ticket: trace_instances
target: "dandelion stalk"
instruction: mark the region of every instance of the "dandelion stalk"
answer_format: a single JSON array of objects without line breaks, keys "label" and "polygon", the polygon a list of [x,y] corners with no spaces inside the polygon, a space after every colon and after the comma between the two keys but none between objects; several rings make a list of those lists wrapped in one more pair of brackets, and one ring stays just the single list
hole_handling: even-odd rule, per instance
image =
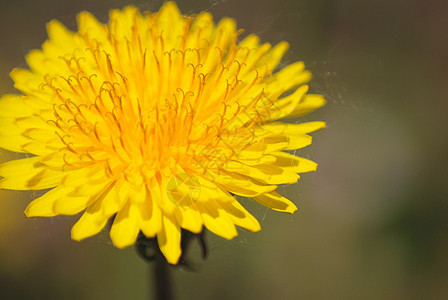
[{"label": "dandelion stalk", "polygon": [[154,271],[156,299],[161,300],[170,300],[174,299],[173,295],[173,291],[172,278],[170,273],[169,266],[164,256],[160,253],[157,257],[155,263],[153,267]]},{"label": "dandelion stalk", "polygon": [[150,285],[152,289],[151,294],[155,294],[155,299],[160,300],[169,300],[173,299],[173,288],[172,279],[170,275],[169,265],[166,260],[166,259],[160,250],[157,244],[157,240],[153,238],[148,238],[142,233],[140,233],[137,239],[135,246],[137,252],[140,257],[146,262],[150,265],[151,272],[152,274],[153,284]]}]

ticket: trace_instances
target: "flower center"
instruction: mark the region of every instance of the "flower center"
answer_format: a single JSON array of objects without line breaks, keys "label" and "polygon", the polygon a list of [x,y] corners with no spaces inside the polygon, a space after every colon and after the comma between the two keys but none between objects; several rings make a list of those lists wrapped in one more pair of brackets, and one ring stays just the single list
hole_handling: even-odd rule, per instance
[{"label": "flower center", "polygon": [[76,49],[73,54],[60,57],[66,62],[68,77],[47,73],[45,88],[50,88],[54,98],[53,112],[54,120],[50,121],[58,128],[57,133],[67,150],[64,157],[66,167],[78,167],[92,164],[105,163],[109,177],[122,177],[132,182],[137,175],[145,179],[154,176],[170,177],[180,173],[203,174],[208,170],[218,170],[240,152],[256,141],[255,128],[262,120],[263,114],[273,102],[265,96],[263,80],[268,72],[267,66],[255,67],[249,49],[236,47],[237,32],[230,36],[221,32],[216,39],[220,40],[227,36],[228,41],[224,47],[212,47],[207,43],[200,42],[197,48],[187,48],[183,39],[169,51],[165,50],[166,39],[161,35],[157,36],[154,43],[147,44],[153,49],[144,48],[141,43],[129,43],[124,39],[116,39],[110,34],[110,48],[83,35],[86,44],[90,47],[84,50]]}]

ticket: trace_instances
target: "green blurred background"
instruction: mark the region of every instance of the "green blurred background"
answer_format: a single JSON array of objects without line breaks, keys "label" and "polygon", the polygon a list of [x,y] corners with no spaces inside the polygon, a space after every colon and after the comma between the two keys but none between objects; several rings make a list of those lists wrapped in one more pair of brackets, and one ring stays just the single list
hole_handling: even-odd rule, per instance
[{"label": "green blurred background", "polygon": [[[300,208],[295,215],[287,215],[271,211],[248,201],[243,202],[261,222],[263,230],[255,235],[240,230],[240,236],[230,242],[208,234],[211,255],[204,263],[197,257],[198,247],[191,249],[197,272],[174,270],[176,299],[448,299],[448,293],[448,206],[446,189],[448,142],[446,137],[448,46],[448,1],[388,0],[277,0],[177,1],[183,13],[212,12],[217,20],[224,16],[234,17],[240,27],[261,36],[262,40],[275,43],[285,39],[292,45],[284,64],[303,59],[313,74],[312,91],[324,94],[329,101],[326,107],[297,121],[326,120],[329,128],[315,134],[313,146],[297,152],[320,163],[317,173],[303,175],[300,184],[281,188]],[[151,297],[152,282],[148,266],[137,257],[133,248],[118,250],[113,247],[106,232],[80,243],[70,240],[70,229],[78,217],[64,217],[28,219],[23,214],[26,205],[40,193],[0,191],[0,299],[147,299]],[[82,10],[92,11],[101,21],[107,21],[108,10],[133,4],[143,9],[158,10],[163,1],[88,0],[72,1],[0,1],[0,93],[15,92],[8,73],[14,66],[26,67],[24,56],[30,49],[38,48],[46,38],[45,23],[56,18],[72,29],[76,29],[75,15]],[[2,151],[0,161],[16,158],[16,154]]]}]

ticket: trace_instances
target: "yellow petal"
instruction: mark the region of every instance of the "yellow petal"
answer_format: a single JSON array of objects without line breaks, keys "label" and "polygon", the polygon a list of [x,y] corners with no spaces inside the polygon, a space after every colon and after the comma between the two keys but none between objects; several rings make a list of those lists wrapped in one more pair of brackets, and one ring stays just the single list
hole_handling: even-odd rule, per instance
[{"label": "yellow petal", "polygon": [[325,105],[326,104],[326,100],[325,99],[322,95],[312,94],[308,94],[307,96],[306,94],[298,104],[287,117],[292,117],[297,116],[304,115],[313,111]]},{"label": "yellow petal", "polygon": [[303,98],[309,89],[309,85],[302,85],[297,88],[291,95],[275,100],[271,106],[271,100],[264,104],[271,107],[266,112],[266,120],[274,120],[278,119],[283,118],[290,115],[294,109]]},{"label": "yellow petal", "polygon": [[29,142],[29,138],[23,133],[25,133],[23,129],[18,127],[15,122],[16,122],[16,118],[12,118],[2,117],[4,118],[0,118],[0,135],[6,137],[10,137],[21,136],[25,137]]},{"label": "yellow petal", "polygon": [[148,237],[152,237],[156,236],[156,234],[162,230],[162,219],[161,210],[152,198],[152,194],[145,189],[145,190],[141,192],[145,194],[145,202],[136,204],[138,207],[138,222],[141,229],[144,234]]},{"label": "yellow petal", "polygon": [[173,215],[174,211],[177,207],[176,203],[168,196],[168,192],[167,187],[168,181],[165,177],[161,183],[154,179],[150,182],[149,189],[151,194],[151,198],[164,214]]},{"label": "yellow petal", "polygon": [[24,130],[18,127],[15,123],[16,119],[7,117],[4,117],[0,118],[0,136],[7,137],[12,137],[13,139],[16,137],[24,137],[29,143],[29,138],[24,135]]},{"label": "yellow petal", "polygon": [[[263,61],[263,58],[267,56],[267,54],[271,49],[272,45],[268,43],[264,43],[264,44],[257,48],[252,48],[250,52],[249,53],[248,57],[245,58],[244,62],[247,66],[247,71],[256,68],[258,65],[261,71],[262,68],[268,68],[269,71],[272,72],[272,69],[269,69],[270,65],[270,63],[276,63],[274,62],[268,61]],[[261,69],[260,67],[261,64]],[[237,67],[236,65],[235,68]]]},{"label": "yellow petal", "polygon": [[194,199],[195,199],[194,205],[197,201],[201,202],[206,203],[210,200],[216,200],[222,202],[233,201],[233,197],[225,190],[221,189],[214,181],[209,178],[202,177],[198,177],[200,184],[200,188],[197,194]]},{"label": "yellow petal", "polygon": [[276,189],[278,187],[274,185],[259,185],[253,182],[249,179],[239,175],[229,173],[231,174],[216,174],[214,179],[223,189],[228,191],[234,194],[247,197],[253,197],[262,194],[270,192]]},{"label": "yellow petal", "polygon": [[166,38],[169,39],[175,38],[178,36],[182,35],[183,23],[183,18],[175,2],[167,1],[161,8],[158,14],[157,26],[160,31],[164,33]]},{"label": "yellow petal", "polygon": [[248,48],[250,49],[257,48],[259,43],[260,39],[259,37],[253,34],[250,34],[242,40],[239,44],[239,47],[244,48]]},{"label": "yellow petal", "polygon": [[66,66],[65,62],[58,57],[49,57],[46,53],[41,50],[34,49],[29,52],[26,56],[26,60],[32,71],[37,74],[40,75],[48,74],[50,72],[58,73],[60,69]]},{"label": "yellow petal", "polygon": [[43,80],[43,76],[30,71],[31,70],[16,68],[11,71],[10,76],[14,81],[14,87],[19,90],[27,94],[31,94],[35,92],[42,84]]},{"label": "yellow petal", "polygon": [[214,28],[213,18],[211,14],[207,12],[201,12],[194,20],[191,26],[190,33],[186,37],[186,48],[199,48],[202,46],[201,43],[205,44],[207,40],[209,40]]},{"label": "yellow petal", "polygon": [[259,65],[266,64],[267,64],[270,71],[272,71],[276,68],[284,54],[289,48],[289,43],[283,41],[274,46],[266,55],[265,54],[261,60],[260,59]]},{"label": "yellow petal", "polygon": [[104,24],[100,23],[91,13],[84,11],[77,15],[77,20],[79,31],[79,33],[83,35],[86,34],[92,37],[94,37],[99,41],[103,41],[107,36],[106,28]]},{"label": "yellow petal", "polygon": [[275,192],[270,192],[272,193],[268,193],[254,197],[252,198],[261,204],[274,210],[284,212],[290,213],[294,213],[297,209],[296,205],[286,198],[282,196]]},{"label": "yellow petal", "polygon": [[166,192],[169,200],[177,206],[186,207],[191,207],[198,198],[201,190],[201,186],[199,180],[195,175],[191,174],[183,173],[179,173],[169,179],[167,183],[167,187]]},{"label": "yellow petal", "polygon": [[232,221],[232,222],[241,227],[250,231],[255,232],[259,231],[262,228],[256,218],[251,215],[238,201],[234,200],[233,202],[220,203],[220,205],[225,211],[228,215]]},{"label": "yellow petal", "polygon": [[112,186],[110,182],[104,182],[100,184],[95,185],[87,181],[82,187],[84,190],[88,190],[88,193],[80,192],[81,188],[67,187],[60,186],[70,191],[65,196],[54,200],[53,210],[59,214],[68,215],[73,215],[78,213],[88,207],[94,202],[98,199],[102,197],[106,194],[111,190]]},{"label": "yellow petal", "polygon": [[169,264],[177,264],[178,261],[181,255],[181,250],[180,246],[181,238],[181,233],[180,228],[173,217],[163,216],[162,221],[163,226],[161,230],[157,235],[158,243],[161,251],[164,255],[167,260]]},{"label": "yellow petal", "polygon": [[113,243],[117,248],[123,248],[131,245],[135,243],[137,237],[139,232],[139,228],[137,222],[137,218],[138,214],[136,206],[131,204],[131,201],[127,201],[126,203],[116,216],[110,231],[110,236]]},{"label": "yellow petal", "polygon": [[294,87],[305,83],[311,79],[311,73],[305,70],[304,69],[304,62],[296,62],[284,68],[278,72],[274,74],[268,82],[268,85],[265,91],[269,95],[277,94],[279,92],[284,92]]},{"label": "yellow petal", "polygon": [[80,241],[84,239],[94,235],[98,233],[103,229],[106,224],[108,219],[111,216],[105,216],[101,213],[100,209],[101,203],[96,203],[91,206],[84,212],[82,216],[72,228],[71,233],[71,237],[73,240]]},{"label": "yellow petal", "polygon": [[[269,151],[261,148],[260,150],[266,152],[275,152],[279,150],[293,150],[305,147],[312,143],[312,137],[306,134],[320,129],[325,128],[325,122],[309,122],[307,123],[295,124],[273,123],[266,124],[257,129],[256,134],[257,134],[263,137],[262,142],[266,144],[270,145]],[[253,148],[256,145],[260,147],[260,145],[255,144],[247,149],[245,150]]]},{"label": "yellow petal", "polygon": [[276,158],[275,165],[286,169],[296,173],[302,173],[307,172],[316,171],[317,167],[316,163],[310,160],[287,153],[283,152],[276,152],[271,154]]},{"label": "yellow petal", "polygon": [[20,95],[5,95],[0,98],[0,147],[10,151],[19,152],[25,152],[21,146],[31,141],[30,139],[23,134],[24,130],[18,127],[16,123],[16,119],[26,117],[33,115],[33,110],[27,106]]},{"label": "yellow petal", "polygon": [[88,183],[96,185],[97,184],[104,183],[106,175],[104,170],[105,166],[101,164],[97,164],[92,167],[86,167],[71,171],[67,172],[66,171],[66,175],[60,184],[69,187],[77,187],[77,192],[81,195],[90,194],[90,188],[84,188]]},{"label": "yellow petal", "polygon": [[61,53],[69,53],[73,52],[73,48],[77,46],[76,45],[74,37],[74,33],[66,28],[63,24],[56,20],[51,20],[47,25],[47,29],[49,40],[60,49]]},{"label": "yellow petal", "polygon": [[31,108],[27,106],[23,100],[21,95],[9,94],[5,94],[0,99],[0,117],[8,117],[16,119],[18,118],[31,116],[35,112]]},{"label": "yellow petal", "polygon": [[225,165],[224,169],[229,172],[237,173],[257,180],[267,184],[278,184],[293,183],[298,180],[298,175],[294,173],[273,165],[259,165],[254,167],[243,164],[239,162],[230,161]]},{"label": "yellow petal", "polygon": [[325,122],[316,121],[314,122],[309,122],[296,124],[278,123],[271,123],[263,125],[260,130],[265,130],[274,134],[289,136],[304,134],[313,132],[326,127]]},{"label": "yellow petal", "polygon": [[111,10],[109,19],[110,29],[116,39],[120,40],[124,39],[131,40],[132,34],[132,27],[134,18],[139,12],[135,7],[131,6],[127,6],[122,10]]},{"label": "yellow petal", "polygon": [[285,149],[281,149],[284,150],[294,150],[306,147],[312,143],[312,137],[308,135],[304,134],[299,135],[291,136],[287,137],[288,145]]},{"label": "yellow petal", "polygon": [[176,212],[176,218],[181,227],[190,231],[194,233],[199,233],[202,231],[202,227],[203,223],[200,213],[197,211],[195,207],[191,208],[179,208]]},{"label": "yellow petal", "polygon": [[79,241],[86,238],[96,234],[102,230],[106,224],[108,219],[116,212],[110,212],[110,209],[106,209],[109,211],[109,215],[104,213],[106,208],[111,205],[113,206],[116,201],[116,193],[114,192],[114,188],[111,190],[107,190],[90,206],[86,210],[78,221],[73,227],[71,233],[72,239]]},{"label": "yellow petal", "polygon": [[276,151],[283,150],[287,149],[289,143],[288,139],[281,136],[276,136],[272,135],[274,136],[269,136],[262,139],[258,142],[251,145],[245,148],[247,149],[244,150],[249,151],[260,152],[264,154]]},{"label": "yellow petal", "polygon": [[49,123],[45,120],[39,116],[34,115],[34,116],[23,117],[21,118],[17,118],[15,122],[14,122],[18,128],[25,129],[23,130],[38,129],[47,130],[47,134],[51,134],[49,135],[51,136],[56,134],[54,132],[57,128]]},{"label": "yellow petal", "polygon": [[226,48],[232,39],[236,37],[236,23],[234,19],[226,17],[224,17],[218,23],[215,31],[217,36],[216,35],[215,43],[216,41],[215,47],[218,47],[222,49],[226,49]]},{"label": "yellow petal", "polygon": [[40,197],[32,201],[27,207],[25,211],[26,216],[29,217],[45,216],[49,217],[50,216],[54,216],[58,214],[54,209],[54,202],[59,199],[66,197],[67,193],[71,192],[73,188],[68,188],[59,186],[49,191]]},{"label": "yellow petal", "polygon": [[46,70],[45,66],[43,62],[45,58],[44,59],[44,54],[42,50],[32,49],[26,56],[26,60],[28,65],[30,66],[31,70],[38,74],[46,74]]},{"label": "yellow petal", "polygon": [[238,156],[238,161],[247,165],[254,166],[254,165],[267,164],[274,163],[276,159],[275,158],[274,156],[264,154],[264,155],[256,159],[240,159]]},{"label": "yellow petal", "polygon": [[[29,152],[25,150],[22,145],[27,144],[30,140],[24,136],[23,135],[5,136],[0,135],[0,147],[7,150],[15,152],[23,153],[24,152]],[[34,152],[30,152],[31,153],[35,154]]]},{"label": "yellow petal", "polygon": [[225,210],[223,210],[217,202],[212,200],[205,204],[199,203],[197,205],[199,211],[200,211],[204,224],[207,228],[207,229],[216,234],[227,239],[232,239],[237,235],[237,231],[234,224]]},{"label": "yellow petal", "polygon": [[55,186],[60,183],[65,174],[60,170],[55,170],[47,168],[40,161],[40,157],[37,157],[15,160],[4,163],[0,165],[0,176],[5,177],[0,180],[0,188],[6,189],[25,190],[36,190],[50,188]]}]

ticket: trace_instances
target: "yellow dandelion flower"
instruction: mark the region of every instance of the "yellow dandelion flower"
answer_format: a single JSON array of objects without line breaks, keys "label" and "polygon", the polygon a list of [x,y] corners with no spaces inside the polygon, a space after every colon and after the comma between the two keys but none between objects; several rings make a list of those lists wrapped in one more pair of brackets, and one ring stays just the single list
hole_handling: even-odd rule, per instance
[{"label": "yellow dandelion flower", "polygon": [[196,16],[183,16],[174,2],[167,2],[157,13],[141,12],[133,6],[111,11],[109,25],[100,24],[88,11],[77,16],[78,32],[72,32],[56,21],[51,21],[47,28],[49,37],[40,50],[33,50],[25,57],[30,69],[13,69],[11,76],[22,95],[4,95],[0,101],[0,147],[11,151],[32,154],[31,157],[6,162],[0,165],[0,188],[19,190],[52,189],[30,203],[26,210],[27,217],[83,214],[70,233],[74,240],[81,240],[96,234],[104,228],[109,218],[116,215],[109,235],[117,248],[133,245],[140,231],[148,237],[157,237],[160,249],[170,263],[176,263],[181,255],[180,241],[182,228],[198,234],[204,227],[229,240],[237,235],[236,225],[254,232],[260,230],[259,222],[240,205],[233,195],[248,197],[276,211],[292,213],[297,209],[293,203],[275,192],[277,185],[295,183],[299,177],[297,173],[315,171],[317,163],[282,151],[298,149],[311,144],[309,133],[325,127],[323,122],[285,124],[274,120],[308,113],[326,103],[322,96],[307,94],[308,86],[304,84],[312,77],[301,62],[292,63],[278,72],[274,71],[289,45],[284,41],[273,47],[267,43],[261,44],[257,36],[249,35],[239,42],[240,33],[233,19],[225,18],[215,25],[210,14],[205,11]]}]

